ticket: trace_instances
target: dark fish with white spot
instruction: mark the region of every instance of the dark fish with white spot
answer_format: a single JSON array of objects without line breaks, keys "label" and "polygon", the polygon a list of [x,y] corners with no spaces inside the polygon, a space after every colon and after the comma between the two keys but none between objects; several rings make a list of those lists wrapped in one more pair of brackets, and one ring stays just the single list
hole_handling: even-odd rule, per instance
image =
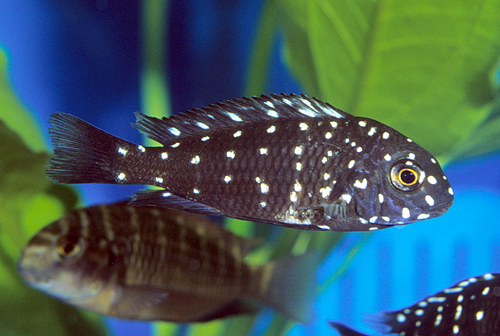
[{"label": "dark fish with white spot", "polygon": [[[500,274],[488,274],[467,279],[456,284],[440,292],[426,298],[409,307],[396,311],[388,312],[369,318],[373,328],[384,334],[393,334],[409,336],[450,336],[454,335],[471,336],[500,336]],[[342,336],[368,336],[336,322],[330,323]]]},{"label": "dark fish with white spot", "polygon": [[137,122],[133,126],[163,146],[157,147],[145,147],[133,144],[109,134],[69,114],[55,113],[49,118],[52,127],[49,132],[55,150],[47,174],[56,183],[98,183],[155,185],[165,189],[138,191],[131,204],[170,207],[203,214],[220,215],[241,219],[309,230],[358,231],[374,230],[441,216],[453,203],[453,192],[447,179],[436,159],[427,151],[397,131],[375,120],[353,116],[317,99],[301,95],[273,95],[236,99],[185,112],[168,118],[156,119],[136,112]]},{"label": "dark fish with white spot", "polygon": [[314,297],[314,277],[319,256],[313,252],[297,257],[291,257],[261,265],[252,265],[244,261],[245,256],[256,244],[256,239],[250,240],[239,237],[201,216],[172,209],[148,207],[136,207],[123,203],[108,205],[100,205],[75,211],[54,222],[38,232],[26,246],[18,263],[18,270],[23,279],[30,285],[69,304],[101,314],[122,319],[139,320],[160,320],[176,322],[202,322],[239,314],[256,313],[265,304],[277,309],[290,318],[305,322],[309,321],[311,304]]}]

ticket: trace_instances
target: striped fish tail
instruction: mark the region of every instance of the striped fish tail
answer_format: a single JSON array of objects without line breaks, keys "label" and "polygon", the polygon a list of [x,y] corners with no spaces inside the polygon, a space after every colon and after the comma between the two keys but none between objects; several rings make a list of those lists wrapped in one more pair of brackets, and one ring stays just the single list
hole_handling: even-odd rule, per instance
[{"label": "striped fish tail", "polygon": [[55,183],[102,183],[125,184],[133,183],[123,171],[127,163],[125,157],[133,148],[137,151],[137,146],[110,134],[72,115],[58,112],[52,114],[49,120],[51,126],[49,133],[54,150],[54,154],[49,163],[49,167],[45,174]]},{"label": "striped fish tail", "polygon": [[298,257],[292,256],[271,263],[274,269],[266,292],[261,299],[266,303],[280,311],[288,317],[303,323],[308,323],[312,322],[312,313],[311,309],[313,301],[315,297],[316,283],[316,272],[319,261],[319,255],[315,252],[309,252]]}]

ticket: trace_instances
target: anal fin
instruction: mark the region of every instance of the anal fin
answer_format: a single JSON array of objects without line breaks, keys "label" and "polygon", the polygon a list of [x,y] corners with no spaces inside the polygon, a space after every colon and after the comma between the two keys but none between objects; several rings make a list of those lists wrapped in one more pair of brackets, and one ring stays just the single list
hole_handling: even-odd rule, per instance
[{"label": "anal fin", "polygon": [[134,319],[141,315],[146,310],[153,306],[158,304],[168,298],[168,294],[165,290],[150,288],[146,286],[128,286],[125,288],[120,288],[116,294],[116,296],[113,300],[109,314],[117,317],[127,319],[131,318]]}]

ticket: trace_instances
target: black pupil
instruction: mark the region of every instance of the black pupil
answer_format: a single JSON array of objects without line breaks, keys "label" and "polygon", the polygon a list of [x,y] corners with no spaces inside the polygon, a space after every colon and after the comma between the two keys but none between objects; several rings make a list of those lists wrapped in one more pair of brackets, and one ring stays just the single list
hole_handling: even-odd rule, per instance
[{"label": "black pupil", "polygon": [[75,244],[72,242],[65,242],[62,249],[65,254],[69,254],[74,250]]},{"label": "black pupil", "polygon": [[416,176],[414,172],[410,170],[406,169],[405,169],[401,171],[400,176],[402,182],[406,184],[413,184],[416,180]]}]

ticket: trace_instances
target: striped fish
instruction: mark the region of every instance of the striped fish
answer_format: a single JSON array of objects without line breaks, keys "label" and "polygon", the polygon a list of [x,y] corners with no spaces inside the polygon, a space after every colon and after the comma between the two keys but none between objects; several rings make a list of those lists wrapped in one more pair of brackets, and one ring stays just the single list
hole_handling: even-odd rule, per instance
[{"label": "striped fish", "polygon": [[103,131],[69,114],[55,113],[49,118],[52,127],[49,131],[54,148],[54,154],[47,174],[56,183],[98,183],[155,185],[165,189],[140,191],[135,194],[133,203],[137,205],[163,206],[204,214],[219,215],[307,230],[360,231],[375,230],[437,217],[446,212],[453,202],[453,191],[437,160],[427,151],[399,132],[375,120],[353,116],[317,99],[301,95],[273,95],[236,99],[179,114],[169,118],[157,119],[136,113],[137,123],[133,126],[163,146],[157,147],[146,147],[125,141]]},{"label": "striped fish", "polygon": [[[386,312],[380,315],[373,316],[369,321],[380,333],[408,336],[500,336],[500,274],[492,274],[488,273],[481,276],[466,279],[438,293],[423,299],[411,306],[397,311]],[[339,323],[331,322],[332,326],[343,336],[368,336]]]},{"label": "striped fish", "polygon": [[310,308],[314,295],[314,276],[317,263],[317,255],[312,253],[259,265],[248,264],[244,259],[247,253],[256,246],[256,241],[241,238],[201,216],[163,208],[129,206],[125,202],[111,205],[99,205],[72,212],[42,229],[27,244],[18,263],[18,271],[27,284],[72,305],[108,316],[131,320],[160,320],[178,322],[207,321],[233,315],[256,312],[265,304],[277,309],[289,318],[304,322],[310,319]]}]

